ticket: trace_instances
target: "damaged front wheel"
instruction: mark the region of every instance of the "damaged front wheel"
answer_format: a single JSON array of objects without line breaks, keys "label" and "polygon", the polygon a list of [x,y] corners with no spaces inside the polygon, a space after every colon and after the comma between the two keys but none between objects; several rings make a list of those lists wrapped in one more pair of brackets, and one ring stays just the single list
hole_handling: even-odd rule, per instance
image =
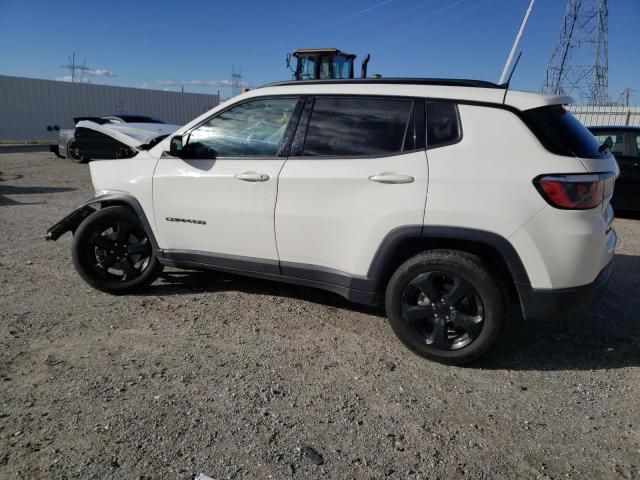
[{"label": "damaged front wheel", "polygon": [[114,206],[102,209],[88,216],[80,225],[74,235],[72,250],[73,261],[76,269],[83,279],[95,289],[114,294],[122,294],[131,292],[152,283],[163,270],[155,255],[149,238],[137,216],[128,207]]}]

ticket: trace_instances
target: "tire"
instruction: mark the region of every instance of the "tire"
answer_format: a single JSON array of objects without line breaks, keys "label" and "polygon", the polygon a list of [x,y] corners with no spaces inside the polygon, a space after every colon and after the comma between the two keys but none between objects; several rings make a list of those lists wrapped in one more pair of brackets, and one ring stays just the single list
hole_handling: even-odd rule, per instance
[{"label": "tire", "polygon": [[88,216],[79,226],[74,234],[72,246],[72,256],[74,265],[78,273],[89,285],[98,290],[113,294],[125,294],[133,292],[150,284],[159,276],[163,269],[154,252],[150,240],[139,219],[129,208],[122,206],[113,206],[104,208]]},{"label": "tire", "polygon": [[452,250],[434,250],[415,255],[400,266],[391,277],[386,290],[385,305],[388,319],[394,332],[407,347],[417,354],[442,363],[459,365],[471,362],[491,348],[507,318],[507,306],[499,284],[479,257],[465,252]]},{"label": "tire", "polygon": [[74,163],[87,163],[89,160],[89,158],[82,156],[77,148],[77,144],[75,140],[73,140],[68,143],[67,148],[67,158],[71,159]]}]

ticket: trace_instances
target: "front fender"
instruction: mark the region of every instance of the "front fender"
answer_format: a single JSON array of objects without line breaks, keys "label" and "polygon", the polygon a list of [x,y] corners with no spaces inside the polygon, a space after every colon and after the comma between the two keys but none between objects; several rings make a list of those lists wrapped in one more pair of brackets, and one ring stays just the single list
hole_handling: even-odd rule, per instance
[{"label": "front fender", "polygon": [[56,240],[65,233],[69,231],[74,232],[83,220],[96,211],[95,205],[99,205],[100,208],[117,205],[123,205],[129,207],[138,216],[147,235],[151,242],[154,251],[158,250],[158,245],[152,229],[150,225],[143,209],[137,199],[129,195],[121,193],[109,193],[89,199],[68,215],[48,229],[45,240]]},{"label": "front fender", "polygon": [[84,219],[96,211],[97,210],[89,206],[83,205],[64,217],[64,218],[48,229],[45,238],[47,240],[57,240],[60,236],[69,231],[74,232]]}]

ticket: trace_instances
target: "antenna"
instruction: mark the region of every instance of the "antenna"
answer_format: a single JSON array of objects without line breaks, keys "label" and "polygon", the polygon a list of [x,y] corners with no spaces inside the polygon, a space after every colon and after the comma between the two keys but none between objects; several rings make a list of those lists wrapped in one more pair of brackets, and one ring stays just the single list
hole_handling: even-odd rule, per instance
[{"label": "antenna", "polygon": [[517,35],[515,39],[511,50],[502,72],[501,76],[498,83],[503,84],[507,75],[511,63],[515,52],[522,36],[525,27],[535,2],[535,0],[531,0],[528,8],[526,12]]},{"label": "antenna", "polygon": [[559,37],[547,67],[542,90],[550,93],[571,95],[588,105],[605,105],[609,104],[608,93],[608,0],[568,0]]},{"label": "antenna", "polygon": [[516,60],[514,64],[513,63],[513,68],[511,69],[508,77],[505,84],[505,89],[509,90],[508,89],[510,85],[511,80],[520,60],[521,57],[523,53],[522,49],[516,58]]},{"label": "antenna", "polygon": [[79,82],[83,82],[85,73],[91,69],[86,66],[86,57],[82,64],[76,64],[76,55],[74,51],[72,55],[68,60],[69,64],[61,66],[61,68],[68,69],[71,73],[71,83]]}]

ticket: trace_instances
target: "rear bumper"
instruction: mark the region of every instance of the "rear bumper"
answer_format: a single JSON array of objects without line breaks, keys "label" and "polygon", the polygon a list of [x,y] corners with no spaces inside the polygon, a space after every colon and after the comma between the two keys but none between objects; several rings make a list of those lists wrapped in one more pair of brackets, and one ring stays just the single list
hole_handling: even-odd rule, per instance
[{"label": "rear bumper", "polygon": [[584,309],[594,303],[606,292],[613,267],[613,260],[599,273],[594,282],[590,284],[578,287],[557,289],[541,289],[521,288],[520,293],[524,314],[527,319],[536,319],[566,316]]}]

